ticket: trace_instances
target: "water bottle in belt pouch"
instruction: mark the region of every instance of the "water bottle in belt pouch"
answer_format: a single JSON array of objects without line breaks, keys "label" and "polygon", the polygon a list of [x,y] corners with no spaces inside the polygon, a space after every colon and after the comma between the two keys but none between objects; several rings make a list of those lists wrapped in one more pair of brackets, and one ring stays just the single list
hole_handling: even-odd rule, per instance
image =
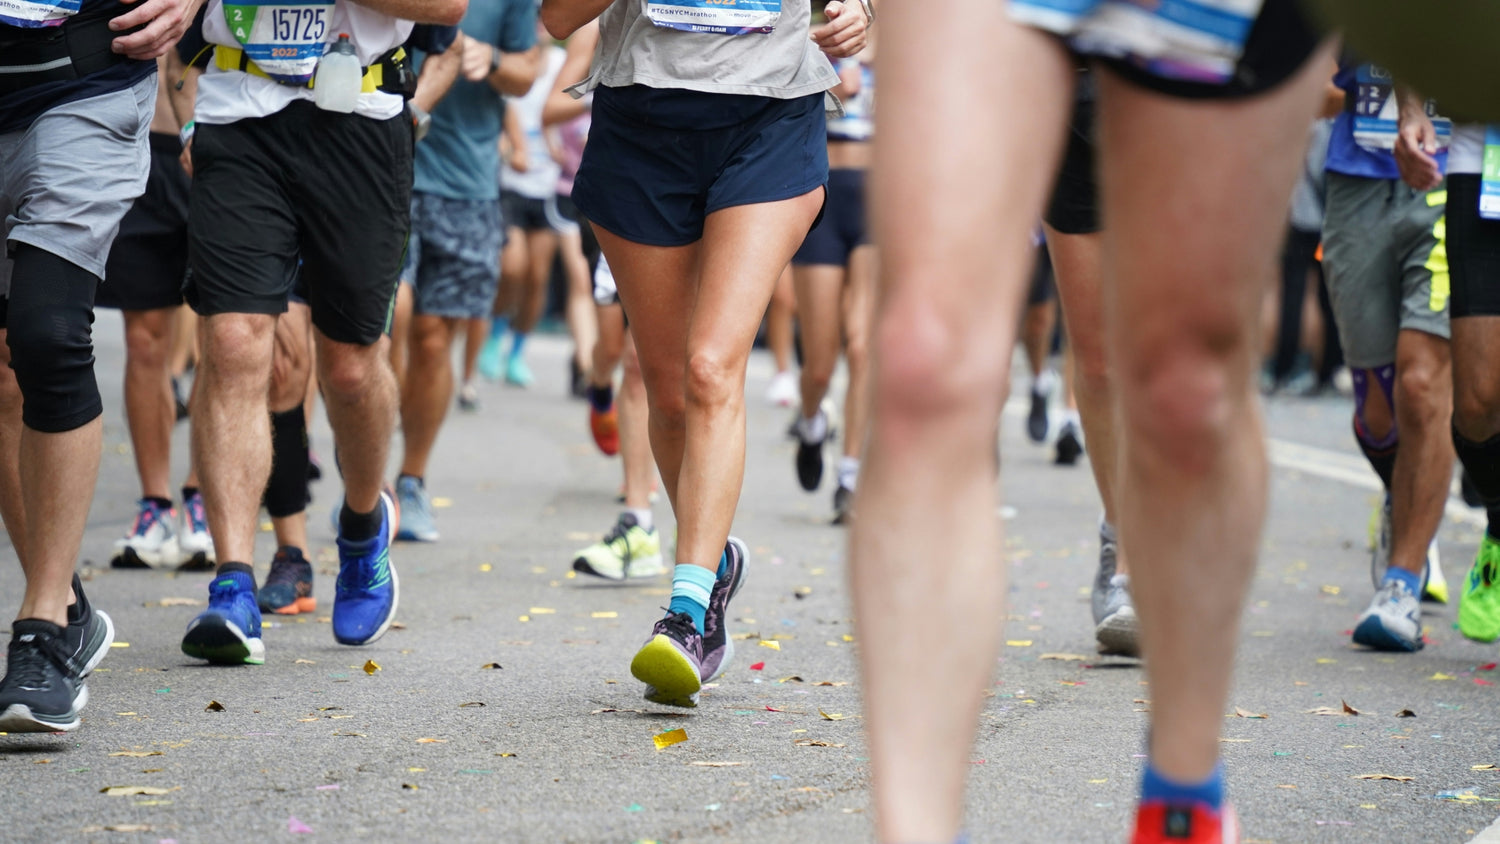
[{"label": "water bottle in belt pouch", "polygon": [[318,63],[313,87],[315,103],[318,108],[334,112],[349,113],[354,111],[362,89],[363,71],[358,57],[347,33],[341,33],[336,42],[332,44]]}]

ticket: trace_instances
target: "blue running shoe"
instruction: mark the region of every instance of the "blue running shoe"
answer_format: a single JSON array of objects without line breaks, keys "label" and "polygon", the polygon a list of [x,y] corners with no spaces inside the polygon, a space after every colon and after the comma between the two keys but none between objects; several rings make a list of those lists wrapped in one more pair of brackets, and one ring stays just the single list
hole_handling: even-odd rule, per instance
[{"label": "blue running shoe", "polygon": [[333,635],[339,643],[354,646],[370,644],[381,637],[391,625],[397,608],[399,591],[397,574],[389,559],[389,552],[392,541],[391,525],[395,519],[394,503],[387,492],[383,491],[379,500],[382,510],[382,528],[373,539],[362,541],[350,541],[340,537],[337,542],[340,560],[332,618]]},{"label": "blue running shoe", "polygon": [[218,574],[209,586],[209,606],[189,624],[181,646],[183,652],[189,656],[216,664],[263,664],[265,651],[261,637],[261,613],[257,603],[253,576],[243,572],[231,571]]},{"label": "blue running shoe", "polygon": [[513,353],[508,357],[505,372],[505,380],[508,384],[522,388],[529,388],[535,381],[534,375],[522,356]]},{"label": "blue running shoe", "polygon": [[491,382],[497,382],[501,379],[503,368],[501,349],[501,338],[492,336],[486,339],[477,358],[477,368],[482,377]]},{"label": "blue running shoe", "polygon": [[399,526],[395,538],[403,541],[434,542],[440,538],[436,529],[431,500],[423,484],[416,478],[409,476],[402,476],[397,479],[396,490],[396,499],[399,504],[399,516],[396,520]]}]

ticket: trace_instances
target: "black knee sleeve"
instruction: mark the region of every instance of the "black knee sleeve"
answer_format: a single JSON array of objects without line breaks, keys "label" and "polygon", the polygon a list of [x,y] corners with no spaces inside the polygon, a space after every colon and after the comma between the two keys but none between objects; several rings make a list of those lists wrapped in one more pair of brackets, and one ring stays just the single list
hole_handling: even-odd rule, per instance
[{"label": "black knee sleeve", "polygon": [[1479,444],[1467,439],[1454,428],[1453,439],[1457,455],[1488,512],[1490,534],[1500,540],[1500,434]]},{"label": "black knee sleeve", "polygon": [[283,518],[303,512],[308,504],[308,487],[309,449],[303,405],[290,410],[271,414],[271,434],[273,449],[273,466],[262,498],[268,514],[275,518]]},{"label": "black knee sleeve", "polygon": [[27,244],[20,244],[15,251],[7,318],[7,338],[12,364],[23,398],[23,421],[28,428],[45,433],[59,433],[74,430],[102,415],[102,403],[95,378],[91,331],[94,299],[99,279],[84,269],[49,252]]}]

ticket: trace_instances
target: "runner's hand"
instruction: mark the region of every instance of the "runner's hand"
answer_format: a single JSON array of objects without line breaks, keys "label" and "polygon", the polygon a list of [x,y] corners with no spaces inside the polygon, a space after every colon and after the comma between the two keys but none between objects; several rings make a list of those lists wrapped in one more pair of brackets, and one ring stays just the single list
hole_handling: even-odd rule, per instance
[{"label": "runner's hand", "polygon": [[1393,152],[1402,178],[1413,189],[1425,191],[1434,189],[1442,182],[1444,174],[1434,155],[1437,149],[1436,134],[1432,123],[1425,113],[1402,113]]},{"label": "runner's hand", "polygon": [[522,148],[516,148],[510,151],[507,162],[511,169],[519,173],[524,173],[529,171],[530,167],[528,152]]},{"label": "runner's hand", "polygon": [[113,39],[112,50],[137,60],[149,60],[165,54],[183,35],[195,17],[201,0],[119,0],[123,3],[140,3],[137,7],[111,20],[109,25],[112,30],[121,31],[143,26],[141,30]]},{"label": "runner's hand", "polygon": [[193,166],[191,153],[193,140],[190,136],[184,145],[179,157],[179,161],[184,170],[191,179],[193,174]]},{"label": "runner's hand", "polygon": [[483,81],[491,74],[493,51],[490,45],[466,35],[461,35],[463,42],[461,65],[461,72],[466,79],[475,82]]},{"label": "runner's hand", "polygon": [[829,22],[811,32],[811,38],[825,54],[832,58],[845,58],[858,54],[866,46],[866,33],[869,23],[862,8],[856,0],[847,3],[842,0],[834,0],[825,7],[824,14]]}]

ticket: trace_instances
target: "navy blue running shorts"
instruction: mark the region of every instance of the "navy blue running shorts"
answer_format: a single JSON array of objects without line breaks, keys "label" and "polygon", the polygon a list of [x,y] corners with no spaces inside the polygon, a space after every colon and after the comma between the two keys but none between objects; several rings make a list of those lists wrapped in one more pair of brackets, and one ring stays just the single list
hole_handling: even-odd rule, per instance
[{"label": "navy blue running shorts", "polygon": [[865,171],[861,169],[833,169],[829,174],[827,198],[822,218],[809,233],[792,260],[793,265],[827,265],[845,267],[853,250],[870,242],[867,224],[865,194]]},{"label": "navy blue running shorts", "polygon": [[729,207],[779,201],[804,195],[826,184],[828,173],[823,93],[787,100],[756,96],[716,94],[633,85],[619,88],[601,87],[596,90],[592,125],[572,196],[581,214],[595,225],[632,242],[665,247],[688,245],[701,239],[706,216]]}]

